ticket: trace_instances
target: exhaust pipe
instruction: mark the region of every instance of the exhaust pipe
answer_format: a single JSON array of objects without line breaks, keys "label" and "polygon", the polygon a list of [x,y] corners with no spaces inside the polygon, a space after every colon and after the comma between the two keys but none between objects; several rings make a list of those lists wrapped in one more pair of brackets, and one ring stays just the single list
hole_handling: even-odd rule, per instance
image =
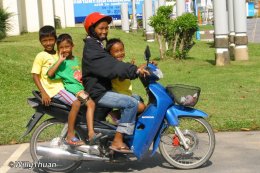
[{"label": "exhaust pipe", "polygon": [[70,150],[72,151],[70,152],[61,148],[55,148],[43,146],[38,146],[36,151],[38,155],[42,156],[49,157],[66,160],[73,160],[77,161],[84,160],[90,161],[88,160],[97,161],[109,161],[109,158],[105,157],[101,157],[93,155],[92,155],[78,151],[74,150]]}]

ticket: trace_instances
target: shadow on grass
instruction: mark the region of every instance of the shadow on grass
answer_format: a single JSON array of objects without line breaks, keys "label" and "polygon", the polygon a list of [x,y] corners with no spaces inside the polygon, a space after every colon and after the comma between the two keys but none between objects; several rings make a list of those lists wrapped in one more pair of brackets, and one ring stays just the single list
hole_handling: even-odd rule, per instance
[{"label": "shadow on grass", "polygon": [[0,43],[10,43],[17,42],[15,40],[0,40]]},{"label": "shadow on grass", "polygon": [[205,44],[209,45],[209,48],[215,48],[214,42],[209,42]]},{"label": "shadow on grass", "polygon": [[215,60],[205,60],[205,61],[214,66],[216,65]]}]

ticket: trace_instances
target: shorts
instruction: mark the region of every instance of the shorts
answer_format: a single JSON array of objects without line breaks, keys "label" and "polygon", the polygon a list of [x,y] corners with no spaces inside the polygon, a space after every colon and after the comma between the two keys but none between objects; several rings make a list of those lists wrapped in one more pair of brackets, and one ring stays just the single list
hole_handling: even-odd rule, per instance
[{"label": "shorts", "polygon": [[60,90],[59,93],[54,96],[54,98],[59,100],[64,103],[70,106],[71,106],[73,102],[77,100],[77,97],[75,95],[64,89],[62,90]]},{"label": "shorts", "polygon": [[76,95],[77,99],[82,103],[80,104],[85,104],[89,99],[89,95],[86,91],[82,90],[83,91],[79,91]]}]

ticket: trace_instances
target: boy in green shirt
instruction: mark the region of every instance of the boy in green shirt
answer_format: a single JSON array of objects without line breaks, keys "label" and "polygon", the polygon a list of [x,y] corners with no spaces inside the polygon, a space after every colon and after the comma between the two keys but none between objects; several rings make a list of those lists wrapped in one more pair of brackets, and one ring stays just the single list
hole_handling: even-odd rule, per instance
[{"label": "boy in green shirt", "polygon": [[[87,120],[88,135],[90,144],[96,142],[94,141],[98,139],[97,138],[101,137],[101,133],[97,134],[94,131],[93,122],[94,117],[95,105],[94,101],[90,98],[88,93],[84,91],[84,87],[81,83],[81,74],[80,67],[78,62],[78,58],[72,55],[73,46],[74,46],[72,39],[72,37],[68,34],[61,34],[57,39],[57,47],[59,55],[59,60],[49,69],[48,74],[49,78],[54,79],[62,79],[65,89],[76,96],[81,102],[87,106],[86,118]],[[68,123],[68,134],[73,134],[75,124],[76,116],[69,116]]]}]

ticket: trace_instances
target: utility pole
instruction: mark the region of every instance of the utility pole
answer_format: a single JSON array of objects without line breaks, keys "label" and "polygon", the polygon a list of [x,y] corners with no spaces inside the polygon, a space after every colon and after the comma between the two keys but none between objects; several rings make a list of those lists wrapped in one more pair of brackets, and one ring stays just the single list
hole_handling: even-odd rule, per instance
[{"label": "utility pole", "polygon": [[153,16],[152,5],[152,3],[153,5],[152,0],[144,0],[145,16],[146,21],[145,22],[146,28],[145,26],[146,34],[145,32],[146,36],[146,41],[149,42],[153,42],[155,38],[154,38],[155,36],[153,27],[149,25],[150,20],[149,18]]},{"label": "utility pole", "polygon": [[132,32],[137,32],[137,25],[136,10],[136,0],[132,0],[132,27],[131,28]]},{"label": "utility pole", "polygon": [[234,55],[235,44],[234,40],[235,36],[234,21],[234,12],[233,7],[234,7],[233,3],[234,5],[234,0],[227,0],[228,4],[228,20],[229,36],[229,45],[230,57],[233,57]]},{"label": "utility pole", "polygon": [[129,33],[129,24],[128,9],[128,5],[127,3],[123,3],[122,5],[121,3],[121,20],[122,30],[126,32],[127,33]]},{"label": "utility pole", "polygon": [[234,42],[235,40],[235,45],[234,54],[235,60],[248,60],[248,50],[247,43],[248,45],[247,28],[246,5],[246,1],[244,0],[235,0],[234,4],[233,2],[234,14],[234,19],[235,33],[235,37]]},{"label": "utility pole", "polygon": [[185,13],[185,0],[176,0],[176,12],[177,16],[180,16]]},{"label": "utility pole", "polygon": [[227,5],[226,0],[214,0],[214,27],[215,39],[214,39],[216,51],[215,56],[216,65],[218,66],[222,66],[226,65],[230,63],[229,47],[228,28],[228,22],[227,9]]}]

